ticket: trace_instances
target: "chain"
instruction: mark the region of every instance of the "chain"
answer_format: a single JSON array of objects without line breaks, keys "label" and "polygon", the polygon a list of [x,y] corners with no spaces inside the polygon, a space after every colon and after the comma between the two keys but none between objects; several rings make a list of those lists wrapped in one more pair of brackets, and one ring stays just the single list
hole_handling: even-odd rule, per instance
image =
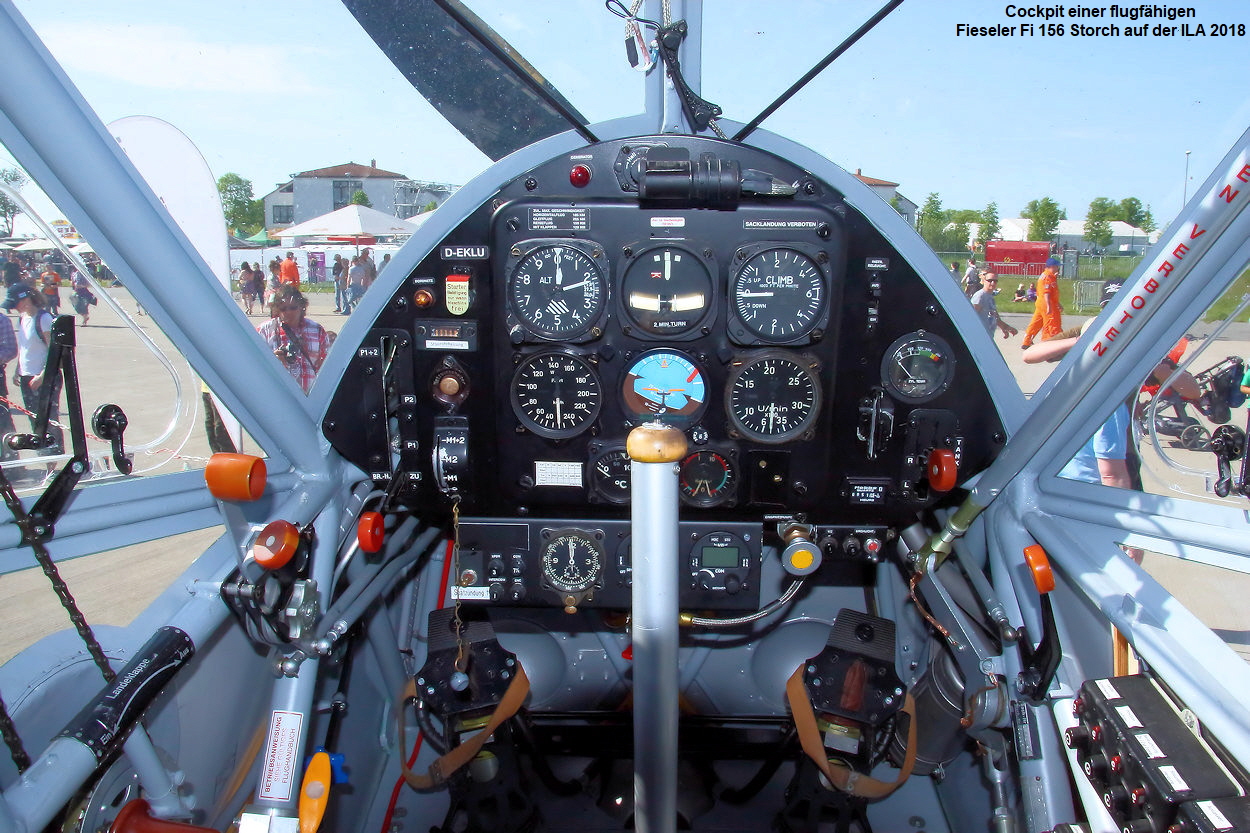
[{"label": "chain", "polygon": [[5,704],[0,698],[0,734],[8,748],[13,761],[19,774],[30,768],[31,760],[23,744]]},{"label": "chain", "polygon": [[0,492],[22,534],[24,542],[30,546],[40,567],[51,583],[57,597],[92,658],[108,683],[112,683],[116,676],[94,634],[61,576],[55,563],[35,531],[36,523],[26,512],[4,472],[0,468]]},{"label": "chain", "polygon": [[455,662],[456,671],[464,672],[467,666],[463,629],[463,623],[461,617],[461,596],[459,592],[461,578],[460,559],[460,540],[459,513],[460,497],[457,493],[453,498],[452,514],[453,528],[453,570],[455,574],[453,589],[454,600],[453,617],[457,643],[457,656]]}]

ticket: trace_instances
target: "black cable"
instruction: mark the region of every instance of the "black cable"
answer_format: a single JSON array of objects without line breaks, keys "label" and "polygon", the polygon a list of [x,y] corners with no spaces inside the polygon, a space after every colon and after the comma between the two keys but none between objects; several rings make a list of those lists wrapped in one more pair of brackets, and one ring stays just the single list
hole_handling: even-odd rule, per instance
[{"label": "black cable", "polygon": [[902,3],[904,0],[891,0],[887,4],[832,51],[746,125],[733,137],[733,141],[742,141],[753,132],[768,117],[848,49]]}]

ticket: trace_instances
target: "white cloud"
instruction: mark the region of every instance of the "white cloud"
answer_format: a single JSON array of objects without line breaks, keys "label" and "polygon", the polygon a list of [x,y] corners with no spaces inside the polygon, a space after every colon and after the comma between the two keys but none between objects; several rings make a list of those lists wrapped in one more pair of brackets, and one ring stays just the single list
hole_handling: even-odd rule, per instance
[{"label": "white cloud", "polygon": [[61,64],[74,72],[89,73],[138,86],[181,91],[238,93],[253,90],[259,85],[269,85],[273,92],[297,93],[312,92],[317,89],[291,59],[299,54],[313,61],[323,57],[310,55],[311,50],[296,50],[287,45],[280,49],[264,43],[218,43],[198,38],[194,32],[183,27],[165,24],[138,24],[107,27],[110,31],[102,32],[100,26],[58,22],[42,28],[41,35],[50,50]]}]

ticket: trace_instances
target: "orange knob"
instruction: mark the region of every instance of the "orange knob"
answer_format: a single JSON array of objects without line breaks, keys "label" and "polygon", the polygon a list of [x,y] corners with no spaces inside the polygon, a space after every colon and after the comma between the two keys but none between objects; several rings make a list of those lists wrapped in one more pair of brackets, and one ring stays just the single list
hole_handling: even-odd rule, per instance
[{"label": "orange knob", "polygon": [[250,501],[258,499],[264,491],[267,470],[263,459],[252,455],[232,453],[216,453],[210,459],[205,468],[206,483],[211,494],[219,500]]},{"label": "orange knob", "polygon": [[276,570],[286,565],[296,553],[300,541],[299,530],[292,523],[282,520],[275,520],[263,528],[252,547],[252,553],[257,564],[268,570]]},{"label": "orange knob", "polygon": [[957,467],[954,452],[948,449],[935,449],[928,455],[927,472],[930,488],[937,492],[947,492],[954,488],[957,482]]},{"label": "orange knob", "polygon": [[367,553],[373,553],[379,551],[383,545],[385,532],[384,523],[384,516],[380,513],[372,511],[366,511],[360,515],[357,526],[357,536],[360,549]]},{"label": "orange knob", "polygon": [[300,833],[316,833],[322,821],[327,805],[332,778],[330,758],[325,751],[314,754],[306,770],[298,802],[299,822]]},{"label": "orange knob", "polygon": [[1053,572],[1047,555],[1041,545],[1034,544],[1024,548],[1023,552],[1025,561],[1029,568],[1036,587],[1039,593],[1044,594],[1048,593],[1056,587]]}]

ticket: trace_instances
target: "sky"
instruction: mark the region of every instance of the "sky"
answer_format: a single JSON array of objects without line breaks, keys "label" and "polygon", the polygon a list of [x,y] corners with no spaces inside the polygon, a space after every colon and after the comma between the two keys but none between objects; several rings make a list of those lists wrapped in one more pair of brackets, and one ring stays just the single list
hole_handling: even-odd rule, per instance
[{"label": "sky", "polygon": [[[1250,124],[1250,90],[1243,73],[1250,60],[1250,1],[1191,0],[1196,17],[1185,20],[1109,18],[1110,5],[1094,0],[1040,6],[984,0],[908,0],[763,125],[809,147],[850,171],[899,183],[899,191],[920,205],[932,191],[947,208],[978,208],[996,202],[1001,216],[1017,216],[1028,201],[1049,196],[1079,220],[1094,197],[1141,199],[1163,227]],[[181,129],[199,147],[216,177],[231,171],[252,181],[257,198],[299,171],[356,161],[403,173],[410,178],[463,184],[489,162],[424,102],[368,39],[339,0],[56,0],[13,0],[104,122],[130,115],[156,115]],[[733,120],[746,122],[879,8],[885,0],[704,0],[702,94]],[[471,6],[593,121],[642,111],[642,77],[624,61],[624,24],[596,0],[470,0]],[[1064,35],[1042,30],[1047,20],[1017,16],[1019,9],[1063,9]],[[1204,36],[1152,34],[1155,26],[1204,25]],[[1009,35],[965,36],[958,26],[1014,28]],[[1073,24],[1117,26],[1116,34],[1073,35]],[[1103,16],[1076,20],[1068,15],[1079,5]],[[1214,24],[1232,24],[1232,35],[1215,35]],[[1127,27],[1143,24],[1147,34],[1128,35]]]}]

